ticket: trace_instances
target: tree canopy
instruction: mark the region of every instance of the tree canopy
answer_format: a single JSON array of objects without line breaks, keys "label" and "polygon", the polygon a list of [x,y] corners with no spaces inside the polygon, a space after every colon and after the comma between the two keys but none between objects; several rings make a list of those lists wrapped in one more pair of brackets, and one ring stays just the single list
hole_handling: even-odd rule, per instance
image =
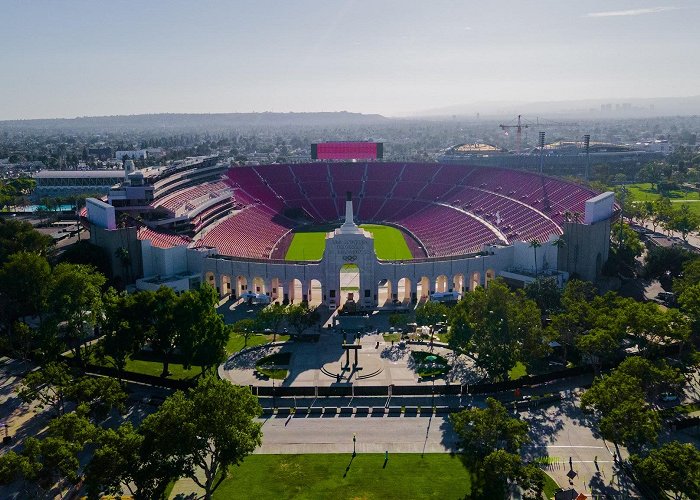
[{"label": "tree canopy", "polygon": [[[205,498],[209,499],[221,482],[228,477],[230,466],[238,464],[261,443],[261,424],[253,420],[261,414],[260,404],[247,387],[234,386],[228,382],[209,377],[201,378],[197,387],[186,394],[179,391],[165,400],[157,412],[147,417],[142,424],[140,429],[148,441],[172,461],[182,464],[182,473],[205,490]],[[203,472],[203,477],[199,475],[198,468]]]},{"label": "tree canopy", "polygon": [[660,420],[658,414],[649,406],[649,401],[654,399],[662,391],[679,391],[685,382],[684,378],[674,369],[662,362],[654,363],[642,357],[629,357],[607,376],[596,379],[591,388],[586,391],[581,398],[581,406],[586,410],[596,410],[600,417],[599,425],[601,433],[605,439],[637,449],[655,442],[660,428]]},{"label": "tree canopy", "polygon": [[534,301],[527,299],[523,293],[512,293],[504,283],[498,279],[492,281],[486,289],[480,287],[465,296],[451,311],[450,324],[451,333],[454,337],[452,344],[475,355],[477,366],[486,371],[490,380],[494,381],[507,380],[509,372],[517,362],[521,360],[528,365],[535,365],[548,353],[548,347],[542,336],[541,313]]},{"label": "tree canopy", "polygon": [[634,472],[644,483],[659,493],[668,492],[673,492],[677,498],[684,498],[691,499],[700,498],[700,451],[691,444],[682,444],[675,440],[650,451],[647,456],[634,455],[630,457]]}]

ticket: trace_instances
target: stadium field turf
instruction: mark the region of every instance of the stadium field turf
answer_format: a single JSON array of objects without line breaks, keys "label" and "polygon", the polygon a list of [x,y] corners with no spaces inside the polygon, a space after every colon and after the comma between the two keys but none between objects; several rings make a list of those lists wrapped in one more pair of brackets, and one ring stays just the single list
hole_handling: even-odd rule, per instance
[{"label": "stadium field turf", "polygon": [[[360,225],[374,235],[375,248],[378,258],[385,260],[411,260],[413,257],[402,232],[394,227],[371,224]],[[285,256],[285,260],[321,260],[325,247],[325,234],[334,228],[328,227],[317,227],[307,229],[295,233]]]}]

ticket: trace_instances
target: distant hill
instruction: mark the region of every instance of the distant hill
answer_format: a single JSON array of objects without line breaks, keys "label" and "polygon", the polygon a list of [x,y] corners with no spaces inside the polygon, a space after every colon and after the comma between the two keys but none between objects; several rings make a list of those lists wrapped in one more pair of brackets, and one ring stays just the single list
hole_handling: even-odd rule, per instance
[{"label": "distant hill", "polygon": [[55,119],[11,120],[0,121],[0,128],[36,130],[102,130],[107,131],[149,129],[175,130],[212,129],[228,129],[240,127],[250,127],[323,126],[376,124],[389,120],[379,114],[365,114],[340,111],[340,112],[280,113],[274,112],[242,113],[190,114],[175,113],[65,118]]},{"label": "distant hill", "polygon": [[524,102],[477,102],[431,109],[416,112],[413,116],[418,117],[443,117],[452,115],[474,117],[478,112],[480,117],[511,118],[520,114],[533,118],[536,116],[588,118],[635,118],[665,116],[685,116],[700,115],[700,96],[689,96],[687,97],[627,98],[589,99],[558,101]]}]

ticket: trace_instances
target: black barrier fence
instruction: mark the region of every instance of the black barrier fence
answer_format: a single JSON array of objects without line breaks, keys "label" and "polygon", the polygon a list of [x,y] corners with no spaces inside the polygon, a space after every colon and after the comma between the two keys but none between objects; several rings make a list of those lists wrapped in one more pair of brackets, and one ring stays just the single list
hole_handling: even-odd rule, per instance
[{"label": "black barrier fence", "polygon": [[589,374],[593,372],[593,367],[586,365],[574,367],[538,375],[528,375],[515,380],[493,383],[486,383],[471,385],[468,388],[468,394],[480,394],[507,391],[539,384],[556,380]]},{"label": "black barrier fence", "polygon": [[427,396],[431,395],[442,396],[476,395],[481,394],[496,393],[540,384],[557,380],[579,376],[592,373],[592,366],[580,366],[539,375],[527,376],[514,380],[495,383],[485,383],[468,385],[452,384],[446,384],[440,380],[432,384],[379,386],[368,386],[343,384],[337,385],[313,387],[292,387],[252,386],[253,393],[259,396],[273,396],[277,397],[296,396],[336,397],[367,396]]}]

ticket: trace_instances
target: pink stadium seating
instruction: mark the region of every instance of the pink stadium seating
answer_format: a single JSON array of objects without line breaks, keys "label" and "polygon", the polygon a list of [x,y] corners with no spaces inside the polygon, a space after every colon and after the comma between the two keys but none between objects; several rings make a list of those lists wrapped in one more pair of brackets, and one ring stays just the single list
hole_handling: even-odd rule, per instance
[{"label": "pink stadium seating", "polygon": [[[406,237],[415,256],[443,257],[476,252],[485,244],[507,241],[537,239],[544,241],[554,234],[560,234],[565,211],[583,213],[586,200],[597,194],[587,188],[561,180],[521,171],[460,165],[374,162],[364,163],[318,163],[309,164],[269,165],[230,168],[223,182],[209,183],[184,190],[158,202],[159,206],[175,211],[184,207],[193,210],[207,200],[229,190],[232,194],[233,205],[243,209],[227,217],[196,243],[201,246],[216,247],[221,254],[254,258],[283,258],[291,238],[289,231],[302,222],[333,223],[344,217],[345,191],[352,191],[356,218],[359,222],[384,222],[402,227],[422,243],[422,247],[411,238]],[[195,231],[231,210],[216,205],[201,212],[199,220],[194,219]],[[284,216],[289,209],[301,209],[307,219],[297,222]]]}]

